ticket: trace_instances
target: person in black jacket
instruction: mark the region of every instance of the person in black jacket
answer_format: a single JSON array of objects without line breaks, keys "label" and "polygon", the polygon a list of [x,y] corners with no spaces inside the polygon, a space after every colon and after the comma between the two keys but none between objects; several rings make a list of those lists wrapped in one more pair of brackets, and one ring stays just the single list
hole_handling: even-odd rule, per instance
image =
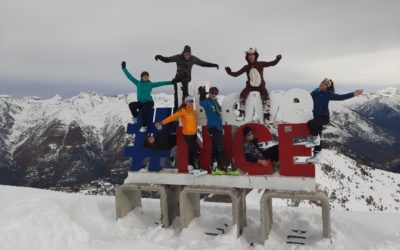
[{"label": "person in black jacket", "polygon": [[264,166],[268,166],[268,161],[266,160],[270,160],[274,162],[278,162],[279,160],[279,149],[278,145],[275,145],[264,150],[261,149],[258,144],[258,140],[250,127],[245,127],[243,130],[243,135],[245,138],[243,146],[246,161],[252,162],[256,163],[256,162]]},{"label": "person in black jacket", "polygon": [[183,90],[182,103],[183,103],[184,98],[189,95],[188,90],[188,84],[191,80],[191,71],[193,65],[198,65],[204,67],[215,67],[218,71],[219,67],[218,64],[211,63],[203,61],[191,54],[191,50],[190,46],[186,45],[182,53],[169,57],[165,57],[160,55],[156,55],[155,58],[156,61],[160,60],[166,63],[175,62],[177,65],[177,70],[174,80],[173,78],[174,90],[174,106],[176,110],[178,107],[178,100],[177,83],[180,82],[182,83],[182,92]]},{"label": "person in black jacket", "polygon": [[330,119],[329,110],[329,101],[336,101],[345,100],[357,96],[361,95],[363,91],[362,89],[358,89],[353,92],[341,95],[334,93],[333,81],[325,77],[318,87],[311,94],[313,101],[313,119],[307,122],[308,129],[309,129],[312,136],[309,139],[305,147],[314,147],[314,156],[321,150],[320,143],[320,139],[322,132],[323,126],[329,123]]},{"label": "person in black jacket", "polygon": [[171,166],[175,166],[176,148],[176,134],[172,133],[171,134],[172,129],[171,125],[166,125],[163,129],[156,134],[147,136],[143,143],[143,146],[148,149],[157,151],[160,150],[171,150],[170,158],[170,162]]}]

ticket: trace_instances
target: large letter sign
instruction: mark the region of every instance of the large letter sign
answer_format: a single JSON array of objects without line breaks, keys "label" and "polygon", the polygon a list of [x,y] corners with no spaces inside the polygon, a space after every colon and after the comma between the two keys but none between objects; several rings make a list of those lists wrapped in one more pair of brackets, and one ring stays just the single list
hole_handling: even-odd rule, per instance
[{"label": "large letter sign", "polygon": [[279,144],[279,158],[280,162],[279,171],[280,175],[289,176],[315,177],[315,168],[314,164],[310,163],[294,163],[294,158],[300,156],[311,156],[311,149],[307,148],[303,145],[294,145],[292,140],[296,137],[303,137],[311,135],[306,124],[278,124]]}]

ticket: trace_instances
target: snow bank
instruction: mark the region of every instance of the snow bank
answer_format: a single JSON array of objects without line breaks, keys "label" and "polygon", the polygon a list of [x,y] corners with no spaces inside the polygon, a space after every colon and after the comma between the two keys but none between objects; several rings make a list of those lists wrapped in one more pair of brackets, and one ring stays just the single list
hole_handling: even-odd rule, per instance
[{"label": "snow bank", "polygon": [[[235,238],[236,230],[231,221],[231,209],[230,204],[202,202],[202,216],[192,221],[188,228],[179,233],[179,220],[175,220],[171,228],[165,229],[160,225],[158,200],[143,199],[143,209],[138,208],[122,219],[115,221],[114,197],[78,195],[35,189],[6,186],[0,186],[0,243],[1,249],[15,250],[94,249],[98,250],[107,249],[209,249],[361,249],[400,249],[400,214],[361,212],[342,212],[332,211],[332,243],[327,239],[322,239],[321,210],[316,208],[295,208],[274,207],[274,223],[269,239],[262,246],[260,242],[259,201],[260,194],[255,191],[251,192],[247,198],[248,225],[240,238]],[[298,239],[304,246],[287,244],[287,236],[295,234],[293,230],[305,230],[305,239]],[[206,232],[219,234],[215,236],[206,235]]]}]

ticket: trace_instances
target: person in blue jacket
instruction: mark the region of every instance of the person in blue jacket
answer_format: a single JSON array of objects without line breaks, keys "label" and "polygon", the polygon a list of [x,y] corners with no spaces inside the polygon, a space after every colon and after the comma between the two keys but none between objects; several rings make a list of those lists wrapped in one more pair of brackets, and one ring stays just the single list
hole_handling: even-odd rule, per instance
[{"label": "person in blue jacket", "polygon": [[330,119],[329,110],[329,101],[339,101],[348,99],[357,96],[361,95],[363,91],[362,89],[358,89],[353,92],[341,95],[335,93],[332,79],[324,78],[319,87],[312,91],[311,95],[313,99],[313,119],[307,122],[308,129],[309,129],[312,136],[308,142],[307,141],[306,147],[314,147],[314,156],[321,150],[320,143],[323,126],[329,123]]},{"label": "person in blue jacket", "polygon": [[208,93],[209,97],[205,98],[207,93],[204,86],[200,86],[198,90],[200,97],[200,105],[204,108],[207,119],[207,128],[212,141],[212,156],[216,158],[218,165],[219,166],[215,167],[213,165],[212,174],[222,174],[237,175],[240,173],[238,171],[233,169],[226,157],[226,153],[224,143],[221,107],[217,100],[217,96],[219,92],[217,87],[211,87]]},{"label": "person in blue jacket", "polygon": [[151,95],[152,89],[158,87],[172,84],[172,81],[151,82],[149,78],[149,73],[145,71],[142,72],[140,81],[131,75],[129,71],[126,68],[126,63],[124,60],[121,64],[122,69],[127,78],[136,86],[137,90],[137,101],[129,103],[129,108],[132,114],[133,118],[133,123],[136,123],[138,115],[141,113],[142,115],[142,126],[140,130],[142,132],[147,132],[147,127],[149,123],[148,110],[154,107],[154,103],[153,99]]}]

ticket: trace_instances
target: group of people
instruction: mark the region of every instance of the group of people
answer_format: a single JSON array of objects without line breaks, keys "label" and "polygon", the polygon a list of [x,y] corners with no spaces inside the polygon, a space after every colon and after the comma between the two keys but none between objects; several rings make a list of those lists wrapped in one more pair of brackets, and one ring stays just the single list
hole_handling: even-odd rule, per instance
[{"label": "group of people", "polygon": [[[154,60],[168,63],[174,61],[177,65],[177,71],[175,76],[171,81],[151,82],[149,78],[149,73],[145,71],[142,72],[139,80],[132,76],[126,68],[126,61],[121,62],[122,70],[130,81],[136,85],[137,91],[137,101],[129,103],[134,123],[140,113],[142,116],[142,123],[141,132],[146,132],[149,122],[148,111],[155,106],[151,94],[152,89],[161,86],[174,85],[174,114],[154,124],[157,129],[162,131],[157,136],[149,135],[144,142],[145,147],[156,150],[171,149],[176,143],[176,138],[169,132],[163,132],[165,125],[179,119],[182,121],[182,132],[189,149],[189,162],[188,171],[196,175],[204,175],[208,172],[201,169],[198,164],[199,146],[197,142],[197,117],[194,107],[194,97],[188,94],[188,85],[191,80],[191,70],[193,65],[198,65],[204,67],[214,67],[218,69],[220,65],[203,61],[191,54],[191,48],[186,44],[182,53],[169,57],[156,55]],[[231,164],[227,159],[223,139],[223,128],[221,112],[221,107],[217,100],[217,96],[219,92],[217,87],[211,87],[207,93],[205,87],[201,86],[197,89],[200,97],[200,105],[204,108],[207,119],[207,127],[212,140],[212,159],[215,159],[217,164],[213,164],[212,173],[238,175],[238,170],[233,168]],[[329,123],[329,112],[328,105],[330,100],[344,100],[362,94],[362,89],[343,95],[334,94],[333,80],[325,78],[311,94],[314,101],[313,118],[307,124],[312,136],[308,139],[306,147],[314,147],[314,156],[320,151],[320,138],[323,126]],[[276,65],[282,59],[281,55],[277,55],[275,60],[268,62],[258,60],[259,55],[256,49],[250,48],[246,53],[247,64],[235,72],[228,67],[224,68],[229,75],[236,77],[246,72],[247,77],[246,86],[240,94],[240,102],[242,106],[251,91],[259,91],[264,105],[269,106],[269,96],[265,86],[265,81],[263,77],[263,68]],[[260,163],[262,165],[268,164],[266,160],[279,161],[279,154],[277,145],[264,150],[259,147],[256,137],[251,128],[246,127],[243,134],[245,138],[243,147],[247,161]],[[178,81],[182,83],[182,103],[178,108],[178,96],[177,85]]]}]

